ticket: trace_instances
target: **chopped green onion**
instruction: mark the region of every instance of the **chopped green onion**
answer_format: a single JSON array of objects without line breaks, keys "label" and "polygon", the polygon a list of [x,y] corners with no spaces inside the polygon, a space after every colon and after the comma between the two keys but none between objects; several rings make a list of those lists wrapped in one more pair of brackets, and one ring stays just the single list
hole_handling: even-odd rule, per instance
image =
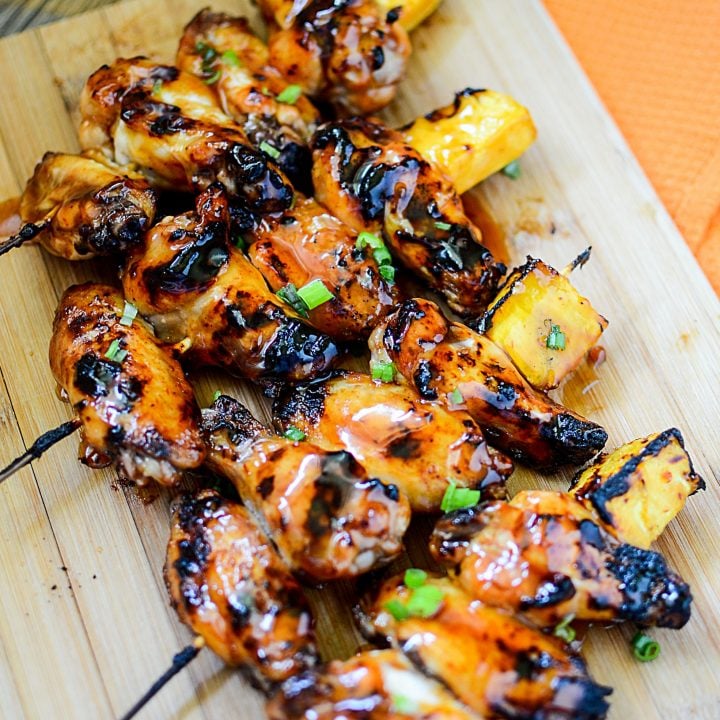
[{"label": "chopped green onion", "polygon": [[441,502],[441,510],[446,513],[452,512],[456,510],[474,506],[478,504],[481,496],[481,491],[468,488],[458,488],[454,480],[450,480]]},{"label": "chopped green onion", "polygon": [[644,633],[639,631],[633,638],[631,643],[635,657],[642,662],[648,662],[657,658],[660,654],[660,644]]},{"label": "chopped green onion", "polygon": [[507,165],[502,169],[502,173],[508,177],[514,180],[518,179],[521,174],[521,168],[519,160],[514,160]]},{"label": "chopped green onion", "polygon": [[219,389],[215,391],[213,395],[213,402],[215,402],[221,397],[222,393]]},{"label": "chopped green onion", "polygon": [[235,245],[238,249],[243,250],[246,248],[246,243],[244,237],[241,235],[239,235],[235,238],[234,243]]},{"label": "chopped green onion", "polygon": [[382,247],[377,248],[373,250],[373,256],[378,265],[381,266],[390,264],[393,258],[387,248],[383,245]]},{"label": "chopped green onion", "polygon": [[217,82],[221,76],[222,73],[220,69],[218,69],[209,77],[203,80],[206,84],[211,85]]},{"label": "chopped green onion", "polygon": [[564,332],[562,332],[559,326],[552,324],[550,333],[547,335],[546,345],[548,349],[561,351],[566,348],[566,336]]},{"label": "chopped green onion", "polygon": [[306,438],[306,434],[301,430],[297,427],[291,426],[283,433],[284,437],[290,440],[297,442],[304,440]]},{"label": "chopped green onion", "polygon": [[576,637],[576,630],[569,624],[574,620],[575,616],[574,614],[568,614],[554,629],[553,634],[561,639],[566,643],[570,643],[574,641]]},{"label": "chopped green onion", "polygon": [[159,94],[160,91],[162,87],[163,83],[162,79],[159,78],[154,81],[152,89],[152,94],[155,95]]},{"label": "chopped green onion", "polygon": [[410,617],[410,613],[406,605],[405,605],[397,599],[393,599],[384,604],[384,608],[398,621],[406,619]]},{"label": "chopped green onion", "polygon": [[448,394],[448,398],[453,405],[459,405],[464,402],[464,398],[460,390],[457,388]]},{"label": "chopped green onion", "polygon": [[321,279],[316,279],[297,290],[297,294],[305,303],[310,311],[334,298],[334,296],[326,287]]},{"label": "chopped green onion", "polygon": [[122,316],[120,320],[120,324],[128,327],[132,325],[134,319],[137,315],[138,312],[136,307],[132,304],[126,301],[125,302]]},{"label": "chopped green onion", "polygon": [[444,595],[441,589],[432,585],[424,585],[413,590],[412,594],[405,607],[410,615],[423,618],[428,618],[436,614],[442,603]]},{"label": "chopped green onion", "polygon": [[383,240],[377,236],[368,232],[364,231],[360,232],[356,240],[356,248],[361,249],[365,248],[367,246],[376,249],[383,248],[384,244]]},{"label": "chopped green onion", "polygon": [[277,296],[287,304],[291,306],[301,317],[308,318],[308,309],[305,303],[301,297],[299,297],[297,289],[294,284],[290,283],[276,292]]},{"label": "chopped green onion", "polygon": [[380,274],[383,279],[390,283],[393,283],[395,279],[395,274],[396,270],[394,266],[390,265],[381,265],[378,269]]},{"label": "chopped green onion", "polygon": [[418,704],[410,697],[403,695],[391,695],[392,712],[407,715],[415,715],[418,710]]},{"label": "chopped green onion", "polygon": [[122,348],[119,339],[114,339],[110,345],[105,355],[106,358],[112,362],[122,363],[127,355],[127,350]]},{"label": "chopped green onion", "polygon": [[451,230],[452,226],[450,223],[443,222],[439,221],[438,221],[434,223],[435,227],[440,230],[447,231]]},{"label": "chopped green onion", "polygon": [[290,104],[295,104],[302,94],[302,89],[300,85],[294,84],[286,87],[278,94],[276,99],[280,102]]},{"label": "chopped green onion", "polygon": [[261,90],[262,94],[268,97],[273,97],[273,94],[272,94],[267,86],[262,86]]},{"label": "chopped green onion", "polygon": [[224,52],[221,56],[221,60],[225,63],[232,66],[238,67],[242,64],[236,52],[232,50],[229,50]]},{"label": "chopped green onion", "polygon": [[259,149],[263,152],[271,157],[276,160],[280,157],[280,151],[266,141],[262,141],[260,144]]},{"label": "chopped green onion", "polygon": [[394,381],[396,372],[395,366],[393,362],[371,362],[371,376],[373,380],[379,380],[384,383],[390,383]]},{"label": "chopped green onion", "polygon": [[427,573],[421,569],[415,568],[410,568],[405,571],[404,580],[404,584],[409,588],[416,589],[424,585],[427,579]]}]

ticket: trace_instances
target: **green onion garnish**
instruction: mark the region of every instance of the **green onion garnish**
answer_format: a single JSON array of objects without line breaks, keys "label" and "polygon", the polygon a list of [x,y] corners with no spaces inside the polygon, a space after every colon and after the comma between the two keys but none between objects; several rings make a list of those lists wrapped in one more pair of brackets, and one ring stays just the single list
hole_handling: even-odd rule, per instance
[{"label": "green onion garnish", "polygon": [[574,620],[575,616],[574,614],[569,614],[553,629],[553,634],[561,639],[566,643],[570,643],[574,641],[576,637],[576,630],[569,624]]},{"label": "green onion garnish", "polygon": [[246,243],[244,238],[242,235],[238,235],[234,240],[234,244],[238,249],[243,250],[246,248]]},{"label": "green onion garnish", "polygon": [[221,60],[225,63],[229,65],[237,67],[241,65],[241,62],[236,52],[232,50],[229,50],[224,52],[221,56]]},{"label": "green onion garnish", "polygon": [[421,569],[415,568],[410,568],[405,571],[404,580],[404,584],[409,588],[416,589],[424,585],[427,579],[427,573]]},{"label": "green onion garnish", "polygon": [[262,141],[260,144],[259,149],[263,152],[271,157],[276,160],[280,157],[280,151],[272,145],[265,141]]},{"label": "green onion garnish", "polygon": [[308,316],[308,309],[305,303],[299,295],[297,289],[294,284],[290,283],[276,292],[277,296],[282,300],[289,305],[301,316],[307,318]]},{"label": "green onion garnish", "polygon": [[310,311],[334,298],[334,296],[326,287],[321,279],[315,279],[297,290],[297,294],[304,302]]},{"label": "green onion garnish", "polygon": [[452,226],[450,223],[443,222],[439,221],[438,221],[434,223],[435,227],[440,230],[447,231],[451,230]]},{"label": "green onion garnish", "polygon": [[410,613],[406,605],[405,605],[397,599],[393,599],[384,604],[384,608],[393,616],[395,620],[403,620],[410,617]]},{"label": "green onion garnish", "polygon": [[395,276],[395,269],[392,263],[392,256],[381,238],[374,234],[365,231],[358,234],[356,241],[356,249],[362,249],[369,246],[373,251],[373,257],[378,266],[379,272],[381,276],[386,282],[390,283],[394,282]]},{"label": "green onion garnish", "polygon": [[300,85],[295,84],[285,87],[277,96],[277,100],[282,103],[295,104],[302,94],[302,89]]},{"label": "green onion garnish", "polygon": [[112,362],[122,363],[127,355],[127,350],[122,348],[119,339],[114,339],[111,343],[105,355],[106,358]]},{"label": "green onion garnish", "polygon": [[432,585],[423,585],[414,589],[406,607],[407,611],[411,616],[415,616],[423,618],[428,618],[436,614],[442,603],[444,595],[441,589]]},{"label": "green onion garnish", "polygon": [[561,351],[565,349],[566,345],[566,336],[564,332],[562,332],[559,326],[552,324],[550,334],[547,336],[546,345],[548,349]]},{"label": "green onion garnish", "polygon": [[221,74],[222,74],[220,69],[218,69],[209,77],[203,80],[206,84],[211,85],[217,82],[221,76]]},{"label": "green onion garnish", "polygon": [[134,319],[137,315],[137,308],[132,304],[126,301],[125,302],[122,316],[120,320],[120,324],[128,327],[132,325]]},{"label": "green onion garnish", "polygon": [[268,97],[273,97],[273,94],[272,94],[267,86],[262,86],[261,89],[262,94]]},{"label": "green onion garnish", "polygon": [[418,709],[418,705],[410,696],[392,694],[391,698],[392,710],[395,713],[406,715],[413,715],[417,713]]},{"label": "green onion garnish", "polygon": [[518,179],[521,174],[521,168],[519,160],[514,160],[507,165],[502,169],[502,173],[508,177],[514,180]]},{"label": "green onion garnish", "polygon": [[381,265],[378,269],[381,276],[385,281],[389,283],[393,283],[395,279],[395,274],[396,270],[394,266],[390,265]]},{"label": "green onion garnish", "polygon": [[633,653],[638,660],[642,662],[648,662],[654,660],[659,656],[661,648],[659,643],[644,633],[639,631],[633,638],[631,642]]},{"label": "green onion garnish", "polygon": [[376,249],[384,247],[384,243],[382,239],[371,233],[364,231],[359,233],[356,240],[356,248],[361,249],[365,248],[367,246]]},{"label": "green onion garnish", "polygon": [[301,430],[297,427],[291,426],[283,433],[284,437],[290,440],[297,442],[304,440],[306,438],[306,434]]},{"label": "green onion garnish", "polygon": [[450,392],[447,397],[449,401],[454,405],[459,405],[464,402],[464,398],[460,390],[457,388]]},{"label": "green onion garnish", "polygon": [[468,488],[458,488],[454,480],[450,480],[441,502],[441,510],[446,513],[452,512],[456,510],[476,506],[480,500],[481,491]]},{"label": "green onion garnish", "polygon": [[371,376],[373,380],[378,380],[384,383],[390,383],[394,381],[396,372],[395,366],[393,362],[371,362]]},{"label": "green onion garnish", "polygon": [[378,265],[381,266],[390,264],[393,258],[387,248],[383,245],[382,247],[377,248],[373,250],[373,256]]},{"label": "green onion garnish", "polygon": [[222,393],[219,389],[215,391],[213,395],[213,402],[215,402],[221,397]]},{"label": "green onion garnish", "polygon": [[154,81],[152,89],[152,94],[155,95],[159,94],[160,91],[162,87],[163,83],[162,79],[159,78]]}]

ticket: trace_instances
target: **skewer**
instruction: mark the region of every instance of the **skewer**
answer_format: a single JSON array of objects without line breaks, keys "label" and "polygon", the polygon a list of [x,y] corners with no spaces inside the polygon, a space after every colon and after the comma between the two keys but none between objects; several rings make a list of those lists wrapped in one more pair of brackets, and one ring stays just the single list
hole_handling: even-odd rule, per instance
[{"label": "skewer", "polygon": [[47,219],[37,224],[29,223],[25,224],[17,234],[12,236],[7,240],[0,244],[0,256],[15,248],[19,247],[34,238],[46,229],[50,224],[51,220]]}]

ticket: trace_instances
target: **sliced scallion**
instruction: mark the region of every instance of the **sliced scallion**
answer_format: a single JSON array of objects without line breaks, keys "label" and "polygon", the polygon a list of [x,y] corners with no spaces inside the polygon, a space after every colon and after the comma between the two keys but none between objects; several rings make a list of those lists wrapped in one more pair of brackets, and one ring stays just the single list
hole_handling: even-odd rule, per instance
[{"label": "sliced scallion", "polygon": [[111,343],[105,355],[108,360],[121,364],[127,355],[127,351],[121,347],[121,341],[116,338]]},{"label": "sliced scallion", "polygon": [[291,426],[283,433],[284,437],[290,440],[297,442],[304,440],[306,437],[305,433],[297,427]]},{"label": "sliced scallion", "polygon": [[297,290],[297,294],[304,302],[310,311],[334,298],[334,296],[326,287],[321,279],[315,279]]},{"label": "sliced scallion", "polygon": [[265,141],[262,141],[260,144],[259,149],[263,152],[271,157],[276,160],[281,156],[280,150],[279,150],[272,145]]},{"label": "sliced scallion", "polygon": [[289,305],[301,316],[307,318],[308,316],[308,309],[302,298],[298,295],[298,291],[294,284],[290,283],[276,292],[277,296],[284,302]]},{"label": "sliced scallion", "polygon": [[456,510],[476,506],[480,500],[481,491],[468,488],[458,488],[456,483],[451,479],[447,488],[441,502],[441,510],[446,513],[452,512]]},{"label": "sliced scallion", "polygon": [[120,320],[120,324],[127,327],[131,326],[138,312],[136,307],[131,303],[125,301],[123,312],[122,316]]},{"label": "sliced scallion", "polygon": [[373,380],[378,380],[384,383],[390,383],[394,381],[396,372],[395,366],[393,362],[371,362],[371,376]]},{"label": "sliced scallion", "polygon": [[521,175],[521,168],[519,160],[514,160],[507,165],[502,169],[502,173],[506,176],[514,180],[518,179]]},{"label": "sliced scallion", "polygon": [[300,85],[294,84],[286,87],[278,94],[276,99],[281,103],[294,104],[298,101],[302,93],[302,89]]},{"label": "sliced scallion", "polygon": [[225,64],[237,67],[241,66],[241,62],[236,52],[232,50],[227,50],[221,55],[221,59]]},{"label": "sliced scallion", "polygon": [[641,662],[648,662],[657,658],[661,652],[660,644],[649,636],[642,632],[638,632],[633,638],[631,642],[634,656]]}]

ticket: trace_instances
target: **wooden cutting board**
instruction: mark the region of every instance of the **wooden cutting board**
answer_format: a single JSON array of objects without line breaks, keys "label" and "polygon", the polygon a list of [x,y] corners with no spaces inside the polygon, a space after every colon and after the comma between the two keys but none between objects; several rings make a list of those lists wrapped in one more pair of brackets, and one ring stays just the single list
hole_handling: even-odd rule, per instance
[{"label": "wooden cutting board", "polygon": [[[559,267],[592,243],[593,261],[573,279],[611,323],[602,341],[609,358],[595,376],[585,370],[560,394],[579,411],[601,421],[610,433],[609,447],[672,425],[680,428],[708,490],[694,497],[657,545],[694,589],[693,619],[683,631],[652,631],[662,644],[662,657],[647,666],[634,661],[627,645],[633,628],[593,629],[584,650],[595,679],[614,687],[612,718],[720,718],[720,562],[717,558],[720,533],[719,453],[720,307],[710,288],[621,137],[540,4],[526,0],[447,0],[438,14],[414,34],[415,51],[408,77],[386,119],[397,124],[449,101],[453,91],[470,85],[508,91],[532,109],[540,139],[522,161],[523,177],[514,183],[501,175],[485,183],[481,193],[508,234],[513,262],[532,252]],[[0,488],[0,718],[111,718],[127,710],[190,637],[169,609],[161,572],[168,527],[168,495],[153,500],[118,485],[110,471],[92,472],[77,463],[74,441],[70,439]],[[187,1],[135,0],[0,41],[0,197],[16,195],[44,150],[76,150],[77,99],[84,80],[98,65],[123,55],[147,54],[171,60],[181,28],[201,5]],[[57,400],[46,360],[53,313],[60,294],[70,283],[109,275],[101,263],[69,264],[28,247],[0,260],[0,466],[18,454],[40,433],[69,418],[68,408]],[[262,698],[207,650],[144,711],[143,718],[262,718]],[[312,592],[324,657],[348,656],[360,641],[350,622],[354,588],[350,582]],[[198,398],[206,403],[216,387],[238,393],[263,418],[268,409],[255,390],[217,374],[198,377]],[[566,487],[569,475],[545,479],[519,470],[512,487]],[[426,562],[421,523],[409,544],[412,564]],[[214,2],[215,8],[257,17],[248,0]]]}]

